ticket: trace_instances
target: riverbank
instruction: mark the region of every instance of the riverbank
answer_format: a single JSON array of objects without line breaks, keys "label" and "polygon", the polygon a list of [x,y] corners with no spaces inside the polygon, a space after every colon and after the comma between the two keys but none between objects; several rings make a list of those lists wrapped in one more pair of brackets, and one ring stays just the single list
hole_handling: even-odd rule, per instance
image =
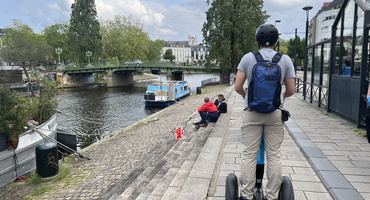
[{"label": "riverbank", "polygon": [[157,76],[153,74],[144,73],[140,75],[134,75],[134,81],[144,80],[157,79],[159,78]]},{"label": "riverbank", "polygon": [[[86,148],[81,151],[81,153],[92,160],[78,159],[67,165],[69,170],[65,177],[47,181],[37,185],[30,184],[27,180],[8,184],[1,192],[0,197],[3,199],[21,199],[27,195],[26,199],[73,199],[72,197],[87,195],[80,199],[95,199],[107,188],[132,168],[137,168],[140,160],[160,145],[169,141],[173,141],[174,137],[170,130],[180,126],[185,127],[200,117],[197,114],[196,109],[204,103],[204,97],[209,97],[214,101],[219,93],[224,93],[229,86],[224,85],[205,86],[201,94],[193,95],[142,120],[113,135],[112,137],[105,139]],[[31,197],[31,193],[38,194]],[[185,134],[190,130],[185,129]]]}]

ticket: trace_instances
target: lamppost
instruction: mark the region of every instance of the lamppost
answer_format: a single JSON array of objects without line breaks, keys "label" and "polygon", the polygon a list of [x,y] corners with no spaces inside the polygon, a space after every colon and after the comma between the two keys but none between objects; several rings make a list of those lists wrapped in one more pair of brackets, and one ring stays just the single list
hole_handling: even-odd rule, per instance
[{"label": "lamppost", "polygon": [[58,54],[58,58],[59,62],[58,61],[59,65],[61,63],[60,60],[60,55],[62,52],[62,48],[59,47],[55,49],[56,54]]},{"label": "lamppost", "polygon": [[276,23],[280,23],[282,21],[280,20],[275,20],[275,25],[276,27]]},{"label": "lamppost", "polygon": [[90,66],[90,57],[92,56],[92,52],[91,51],[87,51],[86,54],[86,55],[88,58],[88,63]]},{"label": "lamppost", "polygon": [[[278,53],[280,50],[280,44],[279,40],[277,44],[278,48]],[[275,20],[275,26],[276,28],[276,23],[280,23],[282,21],[280,20]],[[279,33],[279,35],[280,35],[280,34]]]},{"label": "lamppost", "polygon": [[46,69],[49,70],[48,67],[48,60],[49,58],[46,54],[45,58],[46,62]]},{"label": "lamppost", "polygon": [[306,6],[302,8],[305,12],[306,10],[306,23],[305,40],[305,55],[304,68],[303,85],[303,96],[305,100],[306,98],[306,91],[307,73],[308,55],[308,49],[307,51],[308,41],[308,36],[309,18],[309,10],[310,10],[314,7],[310,6]]}]

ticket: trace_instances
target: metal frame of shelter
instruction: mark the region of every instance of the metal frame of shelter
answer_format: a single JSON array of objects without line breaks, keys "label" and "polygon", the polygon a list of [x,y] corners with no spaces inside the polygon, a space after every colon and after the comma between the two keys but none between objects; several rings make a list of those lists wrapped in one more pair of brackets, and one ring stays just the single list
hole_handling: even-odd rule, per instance
[{"label": "metal frame of shelter", "polygon": [[[337,15],[332,27],[332,35],[330,39],[308,46],[307,47],[307,62],[306,62],[304,77],[307,82],[303,82],[304,86],[303,95],[305,100],[307,98],[311,103],[315,102],[320,107],[326,107],[328,112],[334,112],[354,122],[360,127],[364,125],[363,118],[365,114],[367,102],[366,97],[370,72],[370,10],[370,0],[345,0]],[[343,65],[347,59],[351,64],[351,71],[350,75],[342,75],[343,69]],[[311,76],[309,80],[307,76]]]}]

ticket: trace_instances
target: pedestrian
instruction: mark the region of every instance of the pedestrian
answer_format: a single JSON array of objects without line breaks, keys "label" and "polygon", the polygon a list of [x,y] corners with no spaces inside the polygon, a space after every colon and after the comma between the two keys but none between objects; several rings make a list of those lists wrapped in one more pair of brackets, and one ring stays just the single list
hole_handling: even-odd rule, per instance
[{"label": "pedestrian", "polygon": [[[293,64],[289,56],[280,54],[277,59],[275,57],[278,53],[273,49],[278,40],[278,30],[273,24],[265,24],[258,27],[256,33],[256,39],[259,49],[256,53],[251,52],[244,55],[239,64],[234,89],[245,99],[242,125],[241,126],[242,142],[244,146],[242,157],[241,174],[241,200],[251,200],[253,197],[253,193],[256,177],[256,156],[260,146],[262,135],[264,138],[267,162],[267,167],[266,171],[268,179],[265,192],[267,200],[277,200],[282,180],[282,173],[280,157],[280,149],[284,134],[283,123],[281,116],[281,110],[276,108],[281,108],[285,98],[289,97],[294,94],[295,84],[294,80],[295,76]],[[269,93],[268,89],[272,89],[269,84],[261,85],[262,81],[258,76],[263,72],[256,69],[256,73],[254,73],[254,68],[257,63],[258,52],[263,59],[271,62],[276,59],[278,66],[274,68],[280,72],[280,79],[276,78],[275,82],[280,85],[285,84],[285,91],[280,91],[277,87],[273,89],[279,93]],[[271,104],[258,107],[254,107],[255,100],[257,95],[266,95],[261,100],[274,98]],[[265,110],[258,112],[261,109],[273,107],[275,111]],[[248,89],[245,90],[243,86],[247,79]],[[258,86],[260,90],[251,90]]]},{"label": "pedestrian", "polygon": [[343,70],[342,75],[348,75],[348,77],[351,73],[351,62],[349,60],[345,60],[345,65],[343,65],[342,70]]},{"label": "pedestrian", "polygon": [[205,102],[202,106],[198,108],[198,111],[200,115],[201,119],[199,122],[194,123],[195,127],[194,131],[195,130],[197,130],[201,127],[206,127],[208,124],[208,122],[216,122],[218,118],[218,110],[216,106],[213,102],[210,102],[208,97],[205,97],[204,102]]},{"label": "pedestrian", "polygon": [[216,99],[214,103],[217,107],[219,116],[222,113],[226,113],[227,111],[227,106],[226,99],[225,99],[223,94],[219,94],[217,99]]},{"label": "pedestrian", "polygon": [[367,94],[367,105],[366,116],[365,114],[366,118],[366,128],[368,143],[370,143],[370,80],[369,82]]}]

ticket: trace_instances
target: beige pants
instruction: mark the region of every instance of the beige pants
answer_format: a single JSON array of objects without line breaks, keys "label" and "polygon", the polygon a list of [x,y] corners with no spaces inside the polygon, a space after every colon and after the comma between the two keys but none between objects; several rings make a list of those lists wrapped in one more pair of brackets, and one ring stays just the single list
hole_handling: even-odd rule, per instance
[{"label": "beige pants", "polygon": [[243,112],[243,118],[241,130],[242,132],[242,142],[244,146],[241,170],[241,194],[244,198],[253,199],[253,190],[255,186],[256,172],[256,158],[258,150],[259,149],[262,135],[263,135],[265,143],[266,160],[265,163],[266,172],[268,181],[265,188],[265,194],[269,200],[277,200],[282,180],[282,173],[280,157],[280,149],[284,134],[283,123],[281,119],[281,110],[278,109],[271,113],[265,114],[258,113],[254,111],[249,111],[247,110]]}]

